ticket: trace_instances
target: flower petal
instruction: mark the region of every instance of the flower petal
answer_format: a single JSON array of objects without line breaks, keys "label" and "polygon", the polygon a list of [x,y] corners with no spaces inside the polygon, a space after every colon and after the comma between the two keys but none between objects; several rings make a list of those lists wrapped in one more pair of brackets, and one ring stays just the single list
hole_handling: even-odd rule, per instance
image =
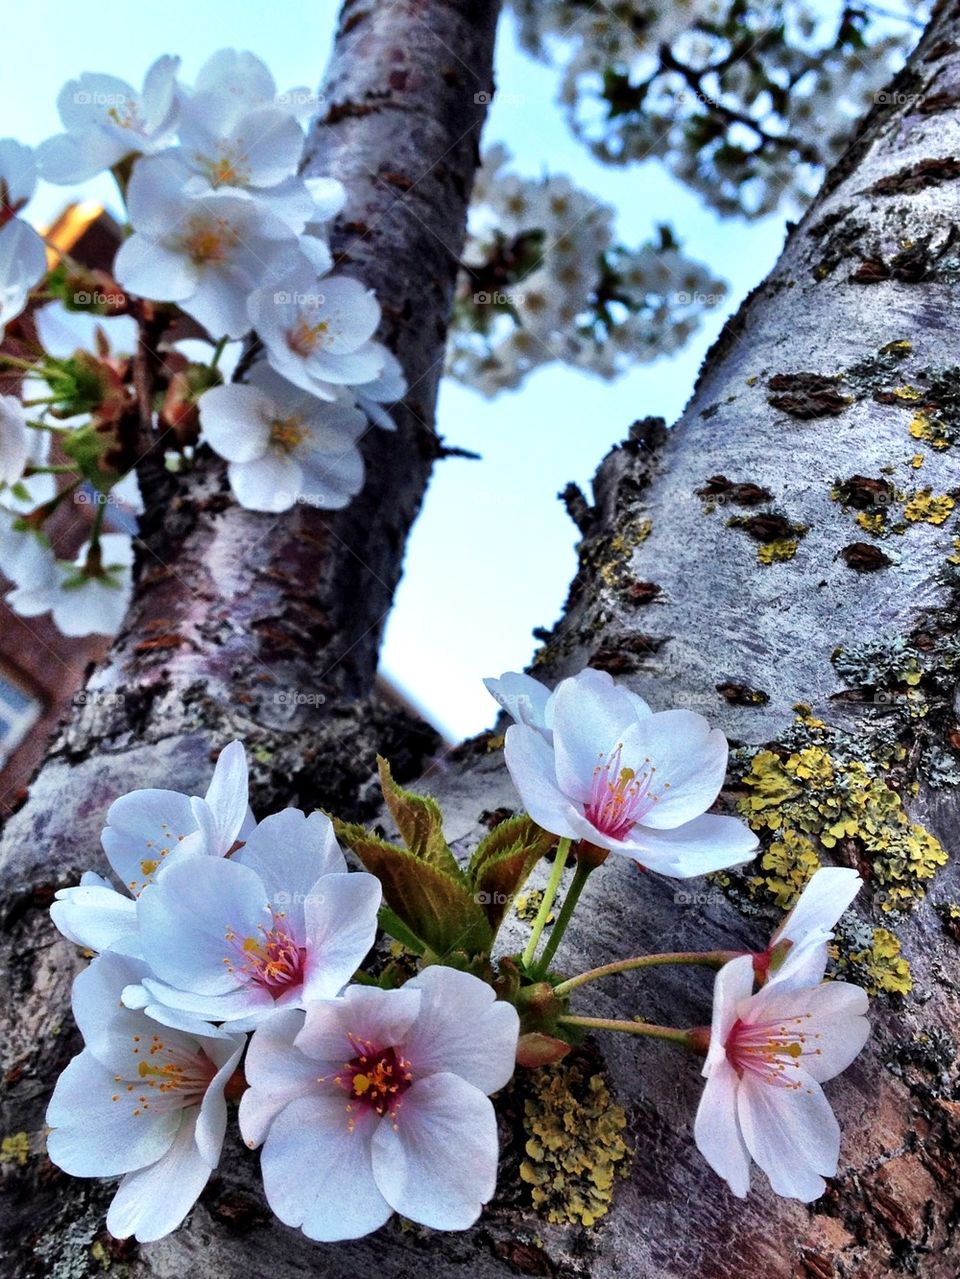
[{"label": "flower petal", "polygon": [[129,1174],[123,1178],[107,1213],[106,1227],[115,1238],[122,1239],[134,1235],[140,1243],[152,1242],[170,1233],[180,1225],[205,1187],[212,1171],[199,1152],[195,1139],[196,1111],[191,1114],[185,1113],[175,1140],[166,1154],[150,1166]]},{"label": "flower petal", "polygon": [[832,1110],[818,1083],[803,1072],[791,1076],[791,1086],[776,1086],[748,1073],[742,1078],[738,1092],[738,1116],[745,1143],[753,1159],[766,1172],[775,1193],[810,1203],[823,1193],[825,1185],[821,1175],[835,1175],[839,1156],[840,1130]]},{"label": "flower petal", "polygon": [[240,1101],[239,1120],[242,1136],[249,1147],[254,1148],[262,1143],[274,1118],[290,1101],[317,1092],[318,1076],[322,1074],[315,1059],[304,1055],[293,1043],[303,1026],[305,1014],[300,1010],[291,1009],[277,1012],[257,1029],[250,1041],[244,1065],[248,1086]]},{"label": "flower petal", "polygon": [[373,1175],[370,1146],[375,1124],[362,1116],[350,1131],[345,1097],[341,1094],[305,1097],[292,1101],[273,1121],[266,1138],[261,1159],[265,1193],[272,1210],[285,1224],[300,1228],[311,1239],[328,1242],[361,1237],[380,1227],[392,1214],[392,1208],[380,1192]]},{"label": "flower petal", "polygon": [[304,903],[304,921],[307,949],[303,994],[305,1000],[331,998],[338,994],[359,967],[375,940],[382,893],[380,882],[373,876],[365,873],[323,875],[309,890]]},{"label": "flower petal", "polygon": [[733,1193],[742,1199],[750,1190],[750,1159],[740,1131],[737,1116],[737,1097],[738,1077],[732,1065],[724,1059],[717,1064],[708,1077],[695,1119],[694,1132],[696,1145],[708,1163],[727,1183]]},{"label": "flower petal", "polygon": [[516,1009],[510,1004],[496,1000],[494,991],[487,983],[469,974],[439,965],[427,968],[405,985],[407,989],[420,989],[423,993],[420,1013],[404,1040],[403,1050],[417,1076],[445,1072],[456,1074],[486,1094],[494,1093],[504,1086],[514,1074],[519,1025]]},{"label": "flower petal", "polygon": [[373,1171],[376,1183],[387,1202],[406,1217],[435,1229],[460,1230],[472,1226],[495,1191],[498,1156],[497,1124],[493,1105],[481,1091],[454,1074],[437,1074],[415,1081],[403,1097],[395,1126],[381,1122],[372,1140]]},{"label": "flower petal", "polygon": [[564,838],[578,838],[580,833],[572,821],[573,805],[557,786],[553,751],[538,731],[520,724],[514,724],[506,730],[504,751],[506,763],[515,786],[530,817],[545,830]]},{"label": "flower petal", "polygon": [[626,840],[619,842],[607,841],[604,846],[631,856],[655,872],[681,879],[702,875],[751,860],[758,846],[757,838],[744,823],[734,817],[711,814],[705,814],[674,829],[668,830],[654,830],[637,825]]}]

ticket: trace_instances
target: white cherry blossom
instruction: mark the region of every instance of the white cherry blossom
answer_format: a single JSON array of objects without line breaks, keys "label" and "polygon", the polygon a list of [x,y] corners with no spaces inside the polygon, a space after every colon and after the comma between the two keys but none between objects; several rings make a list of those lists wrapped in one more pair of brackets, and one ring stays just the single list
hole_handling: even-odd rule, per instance
[{"label": "white cherry blossom", "polygon": [[355,444],[367,428],[366,415],[348,401],[326,402],[287,381],[266,364],[255,365],[246,384],[221,385],[206,392],[198,402],[204,440],[228,462],[228,474],[234,495],[242,506],[255,511],[281,512],[301,501],[329,510],[343,507],[363,484],[363,460]]},{"label": "white cherry blossom", "polygon": [[264,1142],[262,1165],[267,1199],[278,1218],[315,1240],[332,1241],[360,1237],[380,1227],[394,1212],[435,1229],[462,1230],[472,1225],[495,1190],[498,1149],[496,1117],[488,1096],[508,1083],[514,1069],[519,1021],[513,1006],[496,1000],[491,987],[468,973],[433,965],[397,990],[350,986],[341,1000],[309,1004],[306,1011],[279,1014],[255,1032],[245,1066],[250,1087],[241,1101],[240,1127],[250,1147]]},{"label": "white cherry blossom", "polygon": [[169,1028],[119,1004],[121,990],[146,972],[142,961],[127,955],[107,952],[76,978],[73,991],[73,1013],[86,1045],[61,1074],[47,1111],[49,1157],[58,1167],[79,1178],[123,1176],[107,1214],[107,1228],[116,1238],[136,1237],[141,1243],[159,1239],[179,1226],[219,1162],[227,1118],[224,1090],[240,1059],[245,1039],[208,1026],[201,1036]]},{"label": "white cherry blossom", "polygon": [[824,1178],[837,1172],[841,1131],[820,1085],[843,1071],[860,1052],[869,1034],[867,995],[861,988],[841,982],[802,984],[774,979],[753,995],[753,959],[748,954],[730,961],[717,973],[709,1049],[703,1071],[707,1081],[696,1117],[695,1140],[703,1156],[739,1198],[749,1193],[751,1158],[765,1172],[775,1193],[810,1203],[825,1190]]}]

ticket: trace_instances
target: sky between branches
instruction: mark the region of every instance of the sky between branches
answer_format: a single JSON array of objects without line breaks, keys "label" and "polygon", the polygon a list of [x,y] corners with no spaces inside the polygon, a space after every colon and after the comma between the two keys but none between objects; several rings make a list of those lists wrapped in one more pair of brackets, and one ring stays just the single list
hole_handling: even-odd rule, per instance
[{"label": "sky between branches", "polygon": [[[635,245],[649,239],[658,222],[671,222],[689,255],[705,264],[730,287],[725,303],[705,315],[702,326],[678,355],[636,367],[611,384],[556,364],[538,371],[518,390],[489,401],[448,380],[441,389],[438,429],[448,443],[482,453],[483,461],[449,460],[439,465],[410,543],[404,576],[387,629],[382,668],[428,716],[455,739],[490,725],[495,709],[481,683],[482,677],[525,666],[534,650],[531,629],[557,618],[574,566],[576,531],[555,495],[572,479],[585,489],[600,458],[637,417],[655,413],[673,421],[692,390],[698,366],[726,317],[776,262],[790,209],[753,222],[720,218],[654,161],[621,169],[604,168],[572,138],[554,101],[558,74],[518,51],[510,15],[502,23],[497,57],[498,87],[484,143],[504,142],[514,155],[512,170],[531,176],[562,173],[616,209],[620,241]],[[25,54],[8,60],[5,134],[34,145],[59,130],[55,101],[63,82],[84,70],[110,72],[138,84],[151,61],[164,52],[181,54],[188,80],[211,52],[225,45],[252,49],[268,63],[280,88],[317,82],[331,44],[338,5],[332,0],[285,0],[272,6],[266,22],[262,0],[172,0],[136,8],[123,0],[101,0],[94,14],[60,0],[37,0],[6,15],[8,46]],[[50,220],[71,197],[98,198],[117,210],[112,182],[106,177],[75,192],[42,184],[30,208],[31,221]],[[38,32],[57,33],[38,50]],[[836,10],[831,0],[820,0],[824,12]]]}]

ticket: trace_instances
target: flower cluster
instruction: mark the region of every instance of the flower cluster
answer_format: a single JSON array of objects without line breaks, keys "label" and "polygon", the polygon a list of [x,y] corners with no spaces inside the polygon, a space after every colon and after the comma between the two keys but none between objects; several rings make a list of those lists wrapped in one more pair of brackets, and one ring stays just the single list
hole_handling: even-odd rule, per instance
[{"label": "flower cluster", "polygon": [[701,265],[684,255],[667,227],[660,227],[656,240],[632,250],[614,242],[613,210],[561,176],[532,180],[509,171],[509,152],[498,144],[487,152],[475,183],[468,238],[456,298],[447,369],[459,380],[489,396],[519,385],[530,371],[558,360],[610,380],[638,361],[647,361],[678,350],[695,330],[705,309],[722,302],[726,288]]},{"label": "flower cluster", "polygon": [[[25,617],[48,611],[66,634],[114,633],[121,624],[131,591],[132,546],[129,534],[110,528],[111,507],[135,517],[140,498],[132,468],[150,446],[161,448],[172,470],[189,468],[200,444],[225,458],[229,483],[238,503],[253,511],[279,513],[301,502],[329,510],[347,505],[363,486],[364,470],[358,443],[371,424],[394,428],[384,406],[403,397],[407,386],[398,359],[374,338],[382,316],[376,297],[359,281],[335,271],[327,231],[347,199],[343,186],[331,177],[304,177],[305,122],[318,103],[306,88],[279,93],[268,69],[255,55],[224,49],[207,60],[192,87],[179,80],[179,59],[163,56],[150,67],[141,90],[113,76],[85,74],[65,85],[57,101],[64,130],[33,151],[10,140],[0,141],[0,334],[8,327],[7,353],[0,353],[0,397],[0,571],[14,583],[7,602]],[[45,243],[18,215],[40,177],[51,183],[80,183],[106,171],[116,178],[130,228],[109,270],[89,270],[62,255],[49,273]],[[65,499],[95,507],[90,540],[69,562],[57,557],[47,535],[47,520]],[[233,342],[234,380],[226,385],[220,361]],[[32,299],[37,304],[30,323],[15,323]]]},{"label": "flower cluster", "polygon": [[[614,1031],[672,1041],[702,1056],[706,1082],[694,1124],[697,1147],[737,1196],[748,1193],[752,1159],[780,1194],[812,1201],[838,1167],[840,1131],[821,1086],[851,1063],[867,1039],[866,996],[858,987],[824,979],[833,928],[862,885],[853,869],[821,868],[764,948],[628,957],[570,977],[556,971],[553,958],[588,877],[614,852],[664,875],[683,878],[747,861],[757,841],[737,818],[711,812],[727,772],[727,741],[700,716],[684,709],[659,711],[605,673],[586,670],[552,690],[515,672],[487,683],[516,722],[506,733],[506,763],[527,809],[490,830],[463,865],[444,840],[441,811],[431,798],[402,789],[380,760],[382,795],[403,844],[357,825],[289,808],[256,821],[249,807],[246,756],[239,741],[224,748],[203,797],[154,788],[119,796],[109,808],[101,842],[114,879],[92,872],[56,895],[51,914],[62,934],[95,958],[74,982],[73,1011],[85,1045],[60,1076],[47,1112],[49,1157],[71,1175],[121,1178],[106,1221],[113,1235],[155,1241],[181,1224],[220,1161],[232,1101],[246,1145],[260,1149],[266,1199],[280,1220],[318,1241],[365,1236],[397,1213],[432,1229],[466,1230],[495,1192],[498,1157],[497,1119],[492,1099],[522,1069],[560,1063],[586,1032]],[[584,1016],[570,1010],[570,995],[607,975],[669,963],[701,964],[717,970],[711,1026],[675,1028]],[[540,861],[553,853],[549,881],[523,954],[501,954],[495,944],[510,905]],[[537,951],[570,855],[577,867],[547,944]],[[364,869],[350,871],[340,844],[350,847]],[[378,946],[378,928],[395,942]]]},{"label": "flower cluster", "polygon": [[881,12],[835,5],[835,16],[806,0],[780,0],[764,5],[745,5],[736,0],[690,0],[682,5],[656,0],[634,0],[586,9],[574,0],[512,0],[523,46],[537,57],[562,63],[560,98],[573,132],[605,163],[622,164],[657,157],[720,212],[756,216],[772,211],[785,197],[792,206],[808,202],[817,189],[824,169],[845,150],[854,121],[875,103],[902,59],[928,5],[893,3]]}]

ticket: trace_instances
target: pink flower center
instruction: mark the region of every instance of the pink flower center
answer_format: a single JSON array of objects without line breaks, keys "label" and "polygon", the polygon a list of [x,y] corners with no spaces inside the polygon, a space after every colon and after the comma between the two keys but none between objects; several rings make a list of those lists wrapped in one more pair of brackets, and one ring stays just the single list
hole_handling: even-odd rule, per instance
[{"label": "pink flower center", "polygon": [[302,985],[307,951],[287,932],[284,913],[273,911],[273,925],[269,928],[261,925],[257,936],[241,937],[231,929],[226,933],[226,938],[234,953],[223,961],[228,970],[267,990],[273,998],[277,999],[292,987]]},{"label": "pink flower center", "polygon": [[352,1131],[358,1113],[372,1112],[381,1117],[388,1114],[395,1124],[402,1096],[414,1081],[409,1062],[392,1046],[378,1048],[370,1041],[350,1035],[349,1040],[356,1054],[334,1078],[334,1082],[348,1093],[350,1099],[346,1107],[349,1116],[348,1125]]},{"label": "pink flower center", "polygon": [[134,1117],[178,1110],[201,1102],[217,1071],[216,1064],[199,1049],[195,1052],[186,1051],[181,1043],[167,1044],[161,1032],[148,1035],[135,1034],[130,1037],[133,1058],[138,1059],[134,1079],[117,1073],[113,1078],[117,1091],[111,1095],[111,1102],[130,1105]]},{"label": "pink flower center", "polygon": [[798,1089],[805,1086],[794,1073],[802,1069],[804,1057],[820,1056],[823,1050],[815,1045],[820,1036],[805,1029],[813,1014],[808,1013],[776,1021],[750,1024],[738,1019],[734,1024],[727,1038],[726,1051],[728,1059],[741,1077],[749,1073],[774,1086]]},{"label": "pink flower center", "polygon": [[[610,754],[600,756],[601,762],[594,769],[590,796],[585,806],[585,816],[597,830],[613,839],[623,839],[659,799],[661,795],[652,790],[656,769],[649,758],[645,758],[639,770],[624,766],[621,759],[623,747],[621,742]],[[664,791],[670,787],[666,781],[659,788]]]}]

